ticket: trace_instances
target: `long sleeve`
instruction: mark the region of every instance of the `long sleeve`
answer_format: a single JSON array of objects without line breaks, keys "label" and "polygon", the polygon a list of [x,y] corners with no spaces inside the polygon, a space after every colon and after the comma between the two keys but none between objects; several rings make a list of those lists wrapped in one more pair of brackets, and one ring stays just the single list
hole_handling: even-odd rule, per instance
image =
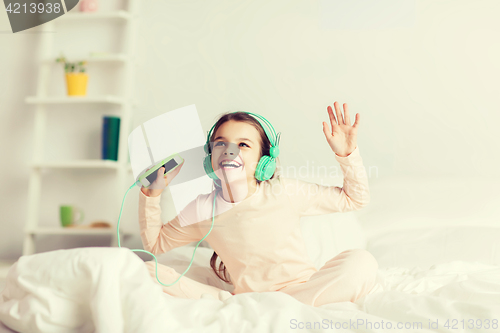
[{"label": "long sleeve", "polygon": [[153,197],[149,197],[140,191],[139,198],[139,220],[141,239],[145,250],[155,254],[159,254],[167,252],[174,248],[182,246],[201,239],[198,230],[195,225],[189,225],[181,226],[181,220],[196,218],[193,214],[196,214],[196,201],[193,201],[173,219],[164,225],[161,220],[161,211],[160,202],[161,196]]},{"label": "long sleeve", "polygon": [[286,192],[289,196],[292,207],[297,211],[300,216],[315,215],[320,215],[338,212],[347,212],[360,209],[368,204],[370,200],[370,195],[367,175],[358,147],[349,155],[344,158],[334,154],[341,167],[344,176],[343,187],[331,186],[325,186],[296,179],[290,179],[284,178],[283,182]]}]

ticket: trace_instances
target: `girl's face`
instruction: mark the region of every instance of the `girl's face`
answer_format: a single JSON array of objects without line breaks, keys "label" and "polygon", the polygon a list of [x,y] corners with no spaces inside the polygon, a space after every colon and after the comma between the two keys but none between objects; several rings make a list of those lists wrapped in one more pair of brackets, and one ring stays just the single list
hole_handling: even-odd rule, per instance
[{"label": "girl's face", "polygon": [[[256,128],[247,123],[230,120],[220,126],[214,136],[212,150],[212,166],[215,173],[223,183],[244,180],[248,182],[256,182],[255,175],[255,170],[261,156],[261,148],[260,135]],[[240,166],[236,168],[232,167],[221,167],[222,161],[227,159]]]}]

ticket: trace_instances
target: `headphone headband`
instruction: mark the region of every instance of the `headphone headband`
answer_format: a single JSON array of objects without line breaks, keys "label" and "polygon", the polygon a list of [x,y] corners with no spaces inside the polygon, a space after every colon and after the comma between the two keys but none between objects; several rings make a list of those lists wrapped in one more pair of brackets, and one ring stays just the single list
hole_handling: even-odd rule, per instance
[{"label": "headphone headband", "polygon": [[[279,144],[281,133],[281,132],[277,134],[276,133],[273,127],[269,121],[262,116],[260,115],[249,112],[243,111],[235,111],[230,113],[242,112],[253,116],[260,124],[270,141],[272,147],[277,147]],[[206,142],[208,145],[210,137],[210,136],[216,124],[214,124],[208,133]],[[270,135],[268,131],[264,125],[263,122],[270,128],[272,135]],[[263,121],[262,123],[260,120],[261,118]]]}]

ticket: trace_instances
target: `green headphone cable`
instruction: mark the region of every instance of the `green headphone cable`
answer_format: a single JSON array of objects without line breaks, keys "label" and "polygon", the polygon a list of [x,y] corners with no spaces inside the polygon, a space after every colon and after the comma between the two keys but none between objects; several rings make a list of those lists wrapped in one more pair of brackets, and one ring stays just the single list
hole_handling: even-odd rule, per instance
[{"label": "green headphone cable", "polygon": [[[215,190],[214,194],[213,209],[212,224],[210,229],[208,233],[199,241],[194,250],[192,258],[190,263],[186,270],[182,273],[176,281],[170,284],[165,284],[160,281],[158,277],[158,263],[157,259],[155,255],[145,250],[137,249],[130,249],[131,251],[136,252],[144,252],[152,255],[155,260],[156,265],[155,266],[156,278],[161,285],[169,287],[173,285],[179,281],[181,277],[185,275],[190,268],[194,260],[194,257],[196,250],[201,242],[206,238],[213,229],[215,212],[215,202],[217,193]],[[118,247],[122,248],[121,247],[120,242],[119,229],[120,221],[123,209],[124,202],[127,195],[130,190],[136,185],[140,187],[143,184],[136,182],[127,190],[123,199],[119,216],[117,226],[117,233]]]}]

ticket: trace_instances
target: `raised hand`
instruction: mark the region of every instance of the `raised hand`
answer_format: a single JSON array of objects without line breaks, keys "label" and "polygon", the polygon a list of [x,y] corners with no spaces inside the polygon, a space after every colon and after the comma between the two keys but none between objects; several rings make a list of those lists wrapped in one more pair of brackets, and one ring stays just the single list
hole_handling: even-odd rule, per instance
[{"label": "raised hand", "polygon": [[351,127],[351,122],[349,113],[347,103],[343,103],[344,109],[344,117],[339,105],[336,101],[334,105],[336,112],[336,118],[330,105],[327,108],[331,123],[332,128],[331,132],[326,122],[323,122],[323,131],[326,137],[328,143],[336,155],[343,157],[348,156],[357,147],[357,132],[360,121],[360,114],[357,112],[355,122]]}]

